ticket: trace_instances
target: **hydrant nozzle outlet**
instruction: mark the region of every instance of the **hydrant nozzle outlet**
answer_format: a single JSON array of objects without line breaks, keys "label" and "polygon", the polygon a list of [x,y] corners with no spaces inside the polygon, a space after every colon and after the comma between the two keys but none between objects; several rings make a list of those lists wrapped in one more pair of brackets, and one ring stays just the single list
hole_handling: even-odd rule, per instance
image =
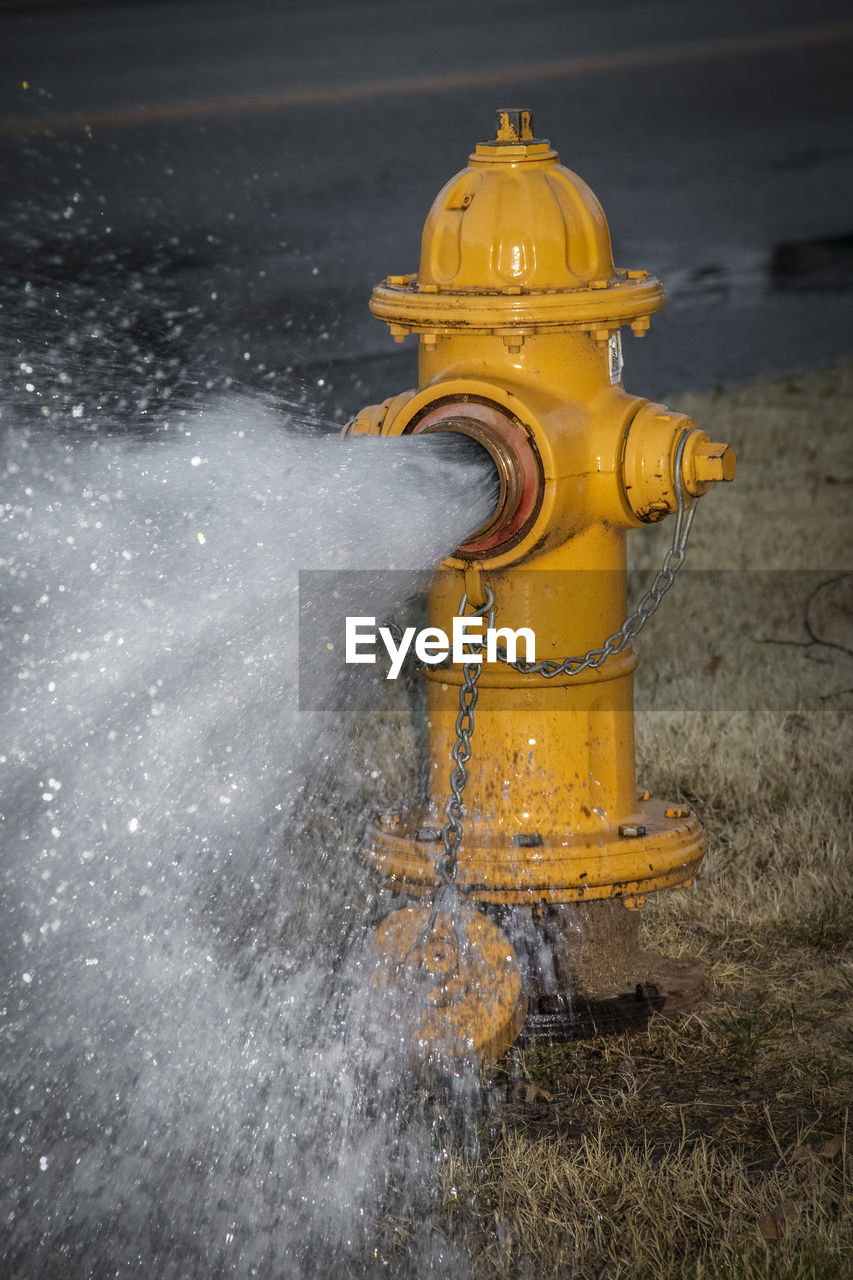
[{"label": "hydrant nozzle outlet", "polygon": [[[625,495],[633,513],[642,523],[655,522],[677,511],[678,479],[692,499],[704,495],[712,483],[734,479],[736,461],[734,451],[729,444],[711,442],[705,432],[698,429],[692,419],[656,404],[646,403],[641,406],[629,426],[626,437],[622,472]],[[682,442],[680,477],[675,474],[676,459]]]},{"label": "hydrant nozzle outlet", "polygon": [[474,440],[488,453],[494,463],[498,481],[498,501],[489,519],[468,536],[458,549],[457,554],[474,558],[509,538],[521,519],[525,508],[527,471],[533,472],[533,466],[527,467],[523,451],[523,442],[514,438],[512,424],[505,422],[490,423],[482,417],[466,416],[461,405],[458,414],[454,405],[446,416],[439,413],[418,424],[412,434],[454,433]]}]

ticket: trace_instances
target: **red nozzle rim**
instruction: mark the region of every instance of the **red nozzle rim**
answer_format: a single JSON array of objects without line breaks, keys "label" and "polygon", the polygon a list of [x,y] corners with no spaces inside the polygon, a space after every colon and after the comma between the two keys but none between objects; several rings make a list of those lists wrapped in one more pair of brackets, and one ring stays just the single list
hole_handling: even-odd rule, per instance
[{"label": "red nozzle rim", "polygon": [[454,555],[466,559],[482,559],[507,551],[522,541],[534,523],[541,506],[544,484],[544,474],[541,459],[531,436],[520,421],[496,405],[482,398],[454,398],[431,403],[406,426],[405,434],[451,431],[472,437],[488,452],[495,464],[500,486],[498,503],[490,518],[458,547]]}]

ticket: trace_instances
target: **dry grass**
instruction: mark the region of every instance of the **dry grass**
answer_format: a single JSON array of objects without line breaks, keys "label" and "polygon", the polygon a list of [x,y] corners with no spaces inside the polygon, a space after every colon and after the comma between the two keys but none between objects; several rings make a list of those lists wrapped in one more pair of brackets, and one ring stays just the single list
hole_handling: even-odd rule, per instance
[{"label": "dry grass", "polygon": [[[508,1130],[477,1171],[477,1202],[492,1211],[491,1222],[481,1211],[468,1230],[479,1235],[476,1248],[479,1274],[660,1277],[773,1276],[842,1275],[839,1220],[844,1195],[841,1174],[827,1159],[807,1154],[796,1162],[782,1150],[776,1163],[752,1161],[745,1151],[712,1136],[685,1135],[669,1143],[614,1138],[608,1123],[593,1122],[574,1142]],[[467,1170],[456,1170],[456,1194],[445,1189],[445,1200],[455,1204],[465,1189]]]},{"label": "dry grass", "polygon": [[705,823],[710,850],[701,879],[693,890],[655,895],[645,911],[648,944],[665,953],[699,959],[706,968],[712,995],[701,1011],[682,1022],[655,1021],[648,1032],[563,1046],[516,1049],[491,1074],[491,1087],[503,1097],[498,1120],[483,1133],[479,1160],[446,1163],[442,1185],[448,1231],[466,1240],[476,1276],[675,1277],[839,1277],[853,1274],[853,1131],[847,1131],[853,1045],[851,914],[853,871],[850,864],[851,794],[844,723],[836,711],[823,708],[790,721],[776,716],[662,716],[644,728],[645,775],[656,789],[691,800]]},{"label": "dry grass", "polygon": [[[734,440],[741,461],[736,485],[710,496],[697,519],[690,564],[726,572],[687,592],[679,612],[676,589],[643,641],[638,734],[640,781],[655,792],[691,802],[705,825],[710,853],[692,890],[653,895],[644,913],[648,945],[666,954],[696,958],[707,968],[711,995],[706,1007],[680,1024],[656,1020],[648,1032],[562,1046],[515,1048],[486,1077],[494,1118],[482,1129],[478,1156],[449,1153],[441,1171],[439,1228],[478,1277],[790,1277],[799,1280],[853,1276],[853,1127],[847,1124],[853,1045],[851,917],[853,913],[853,805],[849,711],[853,698],[849,578],[809,621],[813,632],[836,646],[814,643],[804,625],[804,606],[813,590],[852,564],[848,507],[852,468],[846,444],[853,426],[853,365],[690,399],[685,407],[714,438]],[[655,530],[642,564],[657,562],[670,530]],[[781,578],[790,588],[769,590],[769,570],[802,571]]]}]

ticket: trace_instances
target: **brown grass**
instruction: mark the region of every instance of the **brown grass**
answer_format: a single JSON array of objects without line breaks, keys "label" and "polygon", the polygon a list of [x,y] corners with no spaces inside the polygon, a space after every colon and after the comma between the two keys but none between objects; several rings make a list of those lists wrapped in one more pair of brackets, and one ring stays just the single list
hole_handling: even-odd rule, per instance
[{"label": "brown grass", "polygon": [[[689,555],[693,567],[726,571],[675,589],[641,642],[638,748],[640,782],[657,794],[690,801],[704,823],[710,852],[694,889],[652,895],[644,913],[647,945],[666,954],[698,959],[707,969],[711,996],[700,1012],[679,1023],[656,1020],[648,1032],[559,1046],[512,1049],[484,1081],[494,1106],[475,1157],[449,1149],[440,1176],[440,1231],[482,1280],[515,1277],[788,1277],[806,1280],[853,1275],[853,1127],[847,1123],[853,1046],[851,1002],[853,891],[850,707],[853,699],[850,581],[819,587],[853,564],[849,508],[852,466],[846,443],[853,428],[853,364],[679,402],[713,437],[735,442],[740,466],[736,484],[710,495],[698,515]],[[637,563],[657,563],[671,533],[664,527],[643,534]],[[804,623],[806,603],[817,588],[808,625],[827,645],[813,641]],[[782,570],[783,590],[771,585],[770,571]]]},{"label": "brown grass", "polygon": [[853,1189],[848,1108],[853,1054],[850,827],[851,792],[843,720],[835,710],[821,708],[790,721],[778,716],[653,715],[641,734],[646,777],[658,792],[686,797],[699,809],[710,847],[701,879],[693,890],[654,895],[645,912],[647,943],[663,953],[698,959],[707,970],[712,995],[701,1011],[682,1022],[655,1021],[648,1032],[563,1046],[516,1049],[491,1074],[491,1086],[505,1096],[499,1118],[483,1136],[479,1161],[448,1161],[441,1181],[449,1229],[467,1242],[477,1276],[831,1277],[853,1275]]}]

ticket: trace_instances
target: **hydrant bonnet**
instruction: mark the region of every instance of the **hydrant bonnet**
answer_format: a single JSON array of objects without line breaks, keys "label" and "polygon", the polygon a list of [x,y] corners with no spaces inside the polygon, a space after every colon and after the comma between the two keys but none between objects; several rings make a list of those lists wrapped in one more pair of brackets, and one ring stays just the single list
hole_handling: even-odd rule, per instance
[{"label": "hydrant bonnet", "polygon": [[[465,330],[472,333],[543,332],[577,327],[589,329],[644,320],[663,305],[664,295],[660,282],[643,271],[616,270],[613,263],[609,229],[602,207],[586,183],[562,164],[547,140],[535,139],[529,111],[499,111],[496,139],[478,144],[466,168],[449,181],[434,200],[423,231],[418,276],[390,276],[372,292],[371,311],[389,323],[398,339],[410,331],[439,334]],[[512,117],[527,117],[526,125],[513,125]]]}]

